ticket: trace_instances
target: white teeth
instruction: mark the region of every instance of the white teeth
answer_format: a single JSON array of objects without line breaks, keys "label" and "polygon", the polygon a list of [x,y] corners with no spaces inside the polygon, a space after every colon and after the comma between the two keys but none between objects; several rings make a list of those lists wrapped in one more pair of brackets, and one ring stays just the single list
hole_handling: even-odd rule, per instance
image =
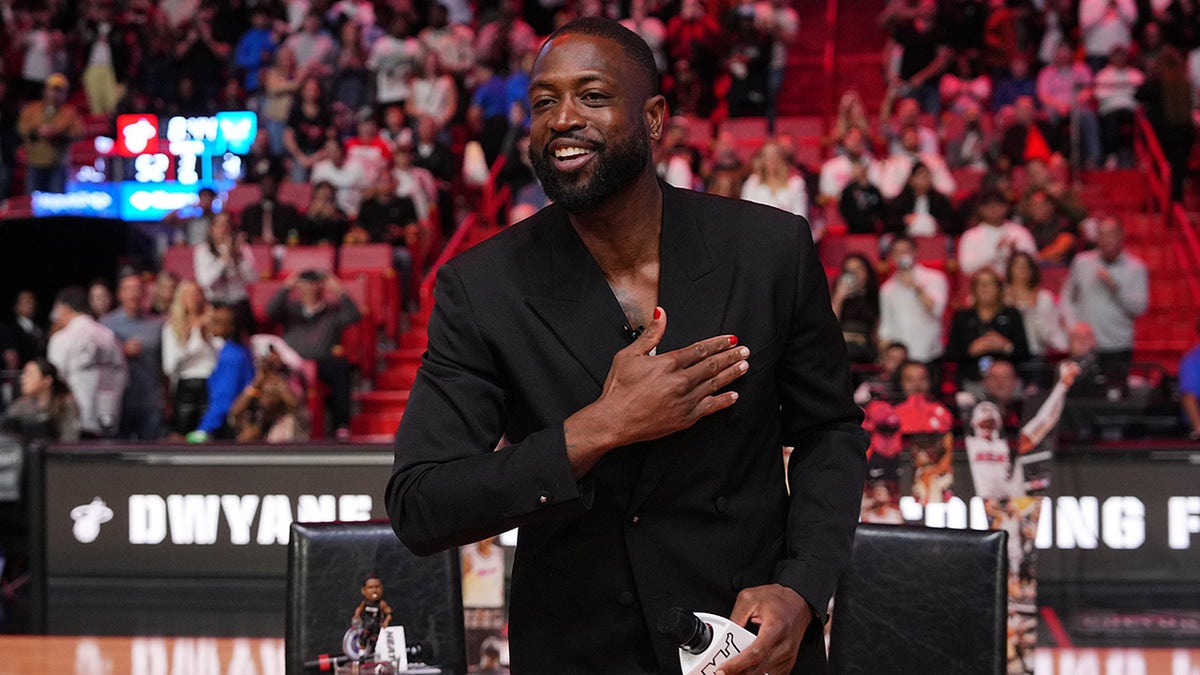
[{"label": "white teeth", "polygon": [[563,147],[555,150],[554,154],[556,158],[563,159],[570,158],[586,154],[590,151],[583,148],[575,147]]}]

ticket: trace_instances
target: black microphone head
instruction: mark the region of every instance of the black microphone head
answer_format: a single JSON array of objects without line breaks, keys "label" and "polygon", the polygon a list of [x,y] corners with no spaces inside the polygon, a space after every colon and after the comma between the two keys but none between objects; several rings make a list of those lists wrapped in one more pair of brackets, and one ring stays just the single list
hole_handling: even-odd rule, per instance
[{"label": "black microphone head", "polygon": [[658,620],[658,630],[669,638],[681,649],[693,654],[699,654],[705,651],[712,641],[712,628],[693,613],[678,607],[671,607],[664,611]]},{"label": "black microphone head", "polygon": [[411,660],[428,663],[434,658],[434,651],[430,643],[424,641],[414,640],[406,642],[406,650],[408,658]]}]

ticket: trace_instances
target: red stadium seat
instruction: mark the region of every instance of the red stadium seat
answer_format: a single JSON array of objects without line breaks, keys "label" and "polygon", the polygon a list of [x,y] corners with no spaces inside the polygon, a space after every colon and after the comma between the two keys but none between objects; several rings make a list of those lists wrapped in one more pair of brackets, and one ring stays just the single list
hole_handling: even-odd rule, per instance
[{"label": "red stadium seat", "polygon": [[257,202],[261,199],[261,188],[256,184],[239,184],[229,191],[222,205],[222,210],[226,211],[236,218],[238,218],[244,209],[250,205]]},{"label": "red stadium seat", "polygon": [[181,280],[195,281],[194,260],[194,251],[192,247],[186,246],[174,246],[167,249],[164,255],[162,265],[163,269],[171,273]]},{"label": "red stadium seat", "polygon": [[917,260],[922,262],[939,261],[943,261],[951,255],[947,249],[950,239],[947,235],[940,234],[926,237],[914,237],[913,239],[915,246],[915,255]]},{"label": "red stadium seat", "polygon": [[284,280],[268,280],[264,279],[250,285],[248,289],[249,301],[254,319],[259,325],[260,332],[273,332],[264,329],[264,327],[273,326],[273,322],[267,316],[266,309],[269,302],[284,285]]},{"label": "red stadium seat", "polygon": [[285,182],[280,185],[278,195],[280,202],[294,206],[301,213],[305,213],[311,201],[312,184],[306,182],[302,183]]},{"label": "red stadium seat", "polygon": [[362,245],[343,245],[339,251],[338,276],[345,279],[363,275],[371,289],[371,294],[377,303],[375,307],[376,321],[383,326],[388,337],[394,340],[398,338],[399,316],[400,311],[399,290],[392,262],[392,247],[388,244],[364,244]]},{"label": "red stadium seat", "polygon": [[307,270],[319,270],[332,275],[335,271],[336,248],[326,245],[318,245],[316,246],[296,246],[286,248],[285,252],[278,271],[278,277],[285,278],[295,272],[301,272]]},{"label": "red stadium seat", "polygon": [[[352,364],[358,367],[363,376],[371,380],[374,379],[378,353],[378,342],[373,307],[378,304],[371,296],[369,286],[365,277],[359,277],[340,280],[341,285],[353,302],[357,305],[362,316],[360,321],[346,328],[342,336],[341,345],[343,349],[343,356]],[[328,300],[332,301],[337,299],[331,294]]]},{"label": "red stadium seat", "polygon": [[249,245],[254,262],[256,267],[259,271],[260,278],[265,279],[272,279],[275,275],[275,262],[272,245],[259,243]]}]

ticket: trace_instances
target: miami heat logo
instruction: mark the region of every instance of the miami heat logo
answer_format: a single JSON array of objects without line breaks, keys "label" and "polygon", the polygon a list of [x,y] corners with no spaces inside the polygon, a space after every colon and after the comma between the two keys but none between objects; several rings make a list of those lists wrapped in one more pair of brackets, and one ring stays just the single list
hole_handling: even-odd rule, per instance
[{"label": "miami heat logo", "polygon": [[90,503],[78,506],[71,510],[70,516],[74,522],[73,533],[78,542],[86,544],[94,542],[97,538],[102,524],[110,521],[113,517],[113,512],[101,498],[95,497]]}]

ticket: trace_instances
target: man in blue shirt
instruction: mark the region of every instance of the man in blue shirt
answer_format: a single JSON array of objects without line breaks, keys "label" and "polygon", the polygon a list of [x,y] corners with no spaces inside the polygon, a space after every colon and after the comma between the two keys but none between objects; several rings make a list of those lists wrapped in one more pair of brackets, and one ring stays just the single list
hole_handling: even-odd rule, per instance
[{"label": "man in blue shirt", "polygon": [[259,8],[254,11],[251,20],[251,28],[244,33],[235,48],[234,61],[236,65],[244,74],[244,85],[247,93],[252,94],[258,90],[261,69],[269,65],[277,46],[277,40],[271,25],[271,19],[266,10]]},{"label": "man in blue shirt", "polygon": [[[1181,401],[1188,437],[1193,440],[1200,440],[1200,345],[1196,345],[1184,356],[1179,365],[1178,380]],[[1196,331],[1200,332],[1200,322],[1198,322]]]},{"label": "man in blue shirt", "polygon": [[101,319],[101,323],[111,329],[121,342],[129,371],[129,382],[124,394],[121,418],[118,433],[118,437],[151,440],[159,438],[161,422],[162,378],[161,342],[163,319],[149,315],[143,308],[145,291],[142,279],[138,273],[128,272],[119,279],[117,292],[118,308]]},{"label": "man in blue shirt", "polygon": [[213,335],[224,340],[224,345],[218,354],[217,363],[208,381],[208,406],[197,429],[187,435],[187,441],[196,443],[204,442],[211,436],[226,436],[228,431],[226,420],[229,409],[239,395],[254,379],[255,371],[253,360],[250,352],[243,342],[244,336],[235,309],[231,306],[221,305],[213,309],[211,329]]}]

